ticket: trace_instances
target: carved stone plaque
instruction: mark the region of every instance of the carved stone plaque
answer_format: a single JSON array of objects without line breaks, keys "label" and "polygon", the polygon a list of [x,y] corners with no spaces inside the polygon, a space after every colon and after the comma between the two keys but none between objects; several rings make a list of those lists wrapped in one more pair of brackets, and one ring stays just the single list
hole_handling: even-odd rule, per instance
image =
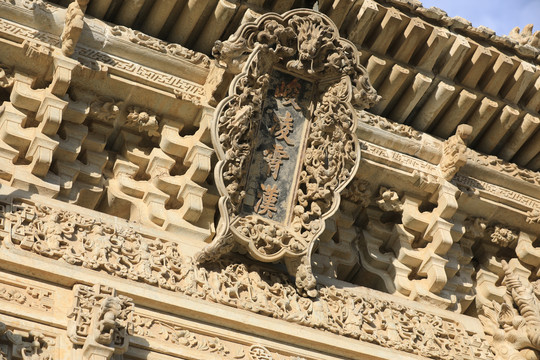
[{"label": "carved stone plaque", "polygon": [[263,112],[256,139],[254,151],[249,168],[249,175],[244,199],[241,212],[246,215],[257,214],[285,225],[291,214],[297,168],[299,164],[300,156],[303,151],[307,120],[311,116],[309,108],[312,100],[312,83],[296,78],[276,70],[272,72],[263,108]]},{"label": "carved stone plaque", "polygon": [[216,183],[222,197],[219,203],[221,216],[216,237],[212,243],[196,256],[196,261],[201,262],[212,260],[240,246],[259,261],[269,262],[284,260],[290,274],[296,277],[296,286],[310,296],[316,296],[316,282],[311,270],[311,254],[324,227],[324,220],[335,212],[340,202],[340,193],[355,174],[360,160],[360,154],[355,134],[356,120],[356,108],[367,108],[379,98],[369,83],[365,69],[358,63],[358,52],[350,42],[341,38],[335,25],[324,15],[308,10],[294,10],[283,15],[271,14],[264,15],[255,23],[246,24],[226,42],[216,44],[214,52],[219,62],[230,67],[244,64],[242,72],[235,77],[227,97],[217,107],[212,128],[212,139],[219,161],[215,169]]}]

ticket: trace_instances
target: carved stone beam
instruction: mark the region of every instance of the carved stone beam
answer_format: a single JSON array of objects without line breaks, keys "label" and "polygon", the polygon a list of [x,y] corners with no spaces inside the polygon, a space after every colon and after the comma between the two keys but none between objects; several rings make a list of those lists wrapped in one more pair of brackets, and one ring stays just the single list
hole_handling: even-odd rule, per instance
[{"label": "carved stone beam", "polygon": [[359,64],[359,55],[353,44],[339,36],[339,31],[329,18],[317,12],[309,10],[295,10],[282,15],[266,14],[254,22],[246,23],[226,42],[216,44],[214,52],[219,62],[244,70],[234,78],[228,97],[217,106],[211,132],[213,145],[219,160],[215,168],[216,183],[221,196],[219,232],[214,241],[195,257],[197,263],[213,260],[237,247],[241,247],[257,260],[265,262],[283,260],[301,292],[311,296],[317,295],[316,282],[311,269],[311,256],[325,227],[325,219],[333,215],[339,206],[341,192],[356,173],[360,160],[360,153],[355,133],[357,108],[367,108],[379,99],[369,83],[366,70]]},{"label": "carved stone beam", "polygon": [[71,82],[72,73],[76,66],[79,66],[79,62],[75,60],[62,57],[56,57],[53,62],[54,69],[53,70],[53,79],[50,88],[51,93],[57,96],[62,97],[66,94],[68,89]]}]

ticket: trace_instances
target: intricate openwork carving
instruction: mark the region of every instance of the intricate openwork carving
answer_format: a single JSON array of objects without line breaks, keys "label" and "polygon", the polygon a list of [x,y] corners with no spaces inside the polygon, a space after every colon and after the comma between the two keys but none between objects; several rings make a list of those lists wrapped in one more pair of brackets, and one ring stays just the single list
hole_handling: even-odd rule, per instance
[{"label": "intricate openwork carving", "polygon": [[54,341],[46,338],[39,331],[30,331],[27,336],[16,333],[7,327],[4,323],[0,322],[0,360],[14,360],[18,359],[27,360],[52,360],[51,349],[52,345],[54,345]]},{"label": "intricate openwork carving", "polygon": [[497,359],[510,360],[540,359],[540,314],[539,285],[538,280],[531,284],[527,278],[530,272],[518,264],[517,259],[513,259],[509,263],[502,261],[504,273],[504,284],[506,288],[506,293],[502,302],[492,301],[492,303],[483,305],[480,309],[480,318],[484,325],[487,333],[492,337],[491,344]]},{"label": "intricate openwork carving", "polygon": [[98,285],[92,287],[84,285],[75,285],[73,291],[74,291],[75,301],[71,313],[67,316],[71,319],[68,324],[68,335],[71,341],[78,345],[84,345],[85,351],[93,352],[97,348],[103,349],[104,347],[109,348],[111,356],[113,352],[122,353],[126,351],[129,344],[128,329],[133,326],[131,319],[133,311],[133,304],[131,299],[121,295],[117,296],[114,289],[106,286]]},{"label": "intricate openwork carving", "polygon": [[[320,329],[352,338],[436,359],[467,359],[472,356],[491,360],[492,356],[485,342],[478,334],[469,331],[453,318],[442,318],[427,311],[415,310],[393,302],[346,289],[318,285],[318,297],[314,299],[303,297],[291,281],[284,274],[257,264],[246,264],[224,259],[199,267],[180,254],[176,243],[146,238],[142,234],[120,228],[113,229],[102,223],[104,233],[97,242],[95,234],[82,235],[90,220],[78,214],[59,220],[62,225],[69,224],[78,231],[71,235],[69,231],[63,232],[59,237],[68,244],[60,247],[59,254],[50,256],[36,245],[40,240],[37,230],[42,224],[36,220],[34,205],[27,204],[4,214],[4,223],[1,233],[3,247],[12,247],[69,263],[74,266],[83,266],[119,278],[141,280],[153,286],[177,292],[195,298],[218,303],[309,327]],[[88,294],[77,298],[87,302],[74,311],[70,334],[75,334],[75,341],[84,342],[88,337],[92,312],[84,309],[94,309],[94,300],[85,301],[94,298],[103,299],[108,295],[97,296],[94,288],[86,286],[80,288]],[[85,328],[77,333],[77,324],[86,324]],[[89,240],[95,242],[96,247],[83,245]],[[84,320],[77,322],[77,314],[84,315]],[[140,329],[139,322],[134,320],[136,329]]]},{"label": "intricate openwork carving", "polygon": [[355,134],[356,112],[353,107],[366,108],[379,99],[369,82],[366,71],[359,63],[357,50],[351,43],[339,37],[338,30],[326,16],[307,10],[290,12],[282,16],[271,14],[263,16],[255,23],[245,24],[229,41],[217,44],[214,53],[219,61],[233,68],[242,64],[245,57],[249,55],[244,71],[235,78],[228,97],[218,106],[212,131],[213,141],[219,160],[215,171],[217,183],[222,198],[220,202],[221,219],[217,236],[212,243],[197,256],[199,263],[213,259],[237,246],[245,248],[257,260],[268,262],[284,259],[290,274],[296,276],[296,285],[310,296],[316,296],[315,281],[311,271],[311,254],[319,236],[324,229],[324,219],[333,214],[339,205],[341,192],[356,172],[360,157]]}]

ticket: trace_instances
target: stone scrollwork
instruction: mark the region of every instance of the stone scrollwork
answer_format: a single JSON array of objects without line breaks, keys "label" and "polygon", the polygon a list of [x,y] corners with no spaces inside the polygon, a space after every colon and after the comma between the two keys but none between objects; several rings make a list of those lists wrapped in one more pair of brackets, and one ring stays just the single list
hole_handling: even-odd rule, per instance
[{"label": "stone scrollwork", "polygon": [[369,82],[366,70],[360,65],[357,51],[352,43],[339,37],[338,29],[325,15],[308,10],[297,10],[282,15],[269,14],[243,26],[227,41],[216,45],[213,52],[220,64],[227,64],[233,71],[245,63],[243,72],[236,76],[230,89],[230,96],[223,100],[217,108],[212,130],[212,140],[219,160],[215,172],[218,188],[222,197],[220,204],[221,217],[218,234],[212,243],[195,257],[198,262],[214,259],[236,247],[243,247],[257,260],[265,262],[284,260],[290,274],[296,277],[297,285],[307,296],[316,296],[315,281],[311,268],[311,255],[325,226],[325,220],[339,208],[341,192],[352,178],[359,164],[360,154],[355,133],[356,121],[356,108],[364,110],[379,99]]},{"label": "stone scrollwork", "polygon": [[[82,215],[42,208],[26,203],[5,211],[1,232],[2,247],[13,248],[46,257],[50,261],[58,261],[100,272],[122,279],[130,279],[198,299],[221,304],[258,314],[286,321],[386,347],[436,359],[466,359],[475,358],[491,359],[492,355],[481,335],[470,331],[453,318],[443,318],[428,311],[415,310],[391,301],[343,288],[317,284],[317,298],[304,297],[288,276],[262,264],[244,263],[226,257],[200,266],[181,255],[176,243],[152,238],[135,231],[100,223],[94,226],[92,220]],[[68,332],[74,344],[84,344],[94,338],[92,334],[110,333],[110,319],[116,319],[119,325],[119,334],[133,326],[136,331],[145,331],[138,319],[130,320],[130,300],[116,295],[111,288],[76,285],[75,290],[76,300],[70,319]],[[60,242],[59,248],[51,252],[43,235],[43,218],[50,213],[60,215],[56,221],[62,230],[56,240]],[[111,356],[116,347],[106,346],[96,341],[92,343],[94,349],[108,349]],[[122,347],[122,335],[112,342]],[[190,341],[188,336],[177,341]]]}]

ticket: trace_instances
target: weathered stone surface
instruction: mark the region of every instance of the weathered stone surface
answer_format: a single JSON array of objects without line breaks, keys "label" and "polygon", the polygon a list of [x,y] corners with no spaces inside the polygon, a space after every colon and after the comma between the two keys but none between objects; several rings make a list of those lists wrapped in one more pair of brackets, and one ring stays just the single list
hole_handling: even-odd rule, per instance
[{"label": "weathered stone surface", "polygon": [[12,360],[163,359],[323,360],[336,359],[464,359],[540,360],[539,325],[540,235],[540,82],[538,36],[529,25],[504,37],[436,8],[426,9],[416,0],[320,0],[314,10],[290,10],[295,1],[114,1],[104,0],[80,1],[0,0],[0,358]]}]

